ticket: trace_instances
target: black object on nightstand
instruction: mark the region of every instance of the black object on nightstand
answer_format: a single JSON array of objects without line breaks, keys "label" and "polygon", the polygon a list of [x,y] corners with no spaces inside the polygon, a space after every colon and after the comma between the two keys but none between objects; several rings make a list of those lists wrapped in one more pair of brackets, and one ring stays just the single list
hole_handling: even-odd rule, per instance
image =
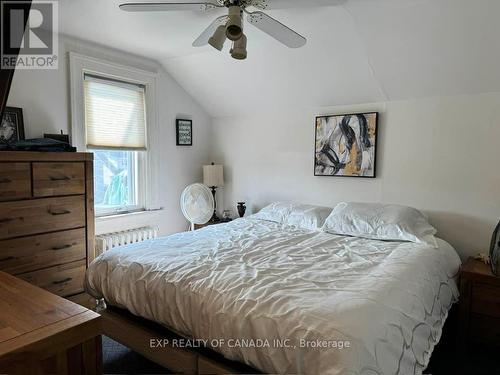
[{"label": "black object on nightstand", "polygon": [[490,266],[479,260],[470,258],[463,264],[460,276],[459,333],[459,349],[462,353],[466,351],[468,344],[484,344],[500,346],[500,277],[495,276],[492,272]]},{"label": "black object on nightstand", "polygon": [[246,207],[245,202],[238,202],[237,207],[238,215],[239,213],[240,218],[244,217],[246,211]]}]

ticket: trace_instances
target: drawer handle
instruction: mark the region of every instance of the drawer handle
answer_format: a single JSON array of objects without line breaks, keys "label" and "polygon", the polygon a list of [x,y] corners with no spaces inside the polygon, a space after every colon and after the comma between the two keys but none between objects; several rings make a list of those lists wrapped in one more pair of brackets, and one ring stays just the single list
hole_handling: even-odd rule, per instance
[{"label": "drawer handle", "polygon": [[7,256],[9,257],[2,258],[1,257],[0,262],[3,262],[16,259],[14,256]]},{"label": "drawer handle", "polygon": [[3,223],[8,223],[15,220],[13,219],[15,218],[2,218],[4,219],[0,219],[0,224]]},{"label": "drawer handle", "polygon": [[53,181],[66,181],[71,179],[70,177],[66,176],[60,177],[56,177],[50,176],[50,180]]},{"label": "drawer handle", "polygon": [[53,282],[54,285],[57,285],[66,283],[72,280],[72,278],[70,277],[67,278],[62,280],[56,281]]},{"label": "drawer handle", "polygon": [[49,211],[51,215],[56,216],[69,214],[72,212],[68,210],[63,210],[61,211]]},{"label": "drawer handle", "polygon": [[1,178],[0,181],[0,183],[11,183],[12,181],[11,179],[7,178]]},{"label": "drawer handle", "polygon": [[67,245],[57,246],[52,247],[52,250],[56,251],[70,248],[73,246],[69,244],[65,244]]}]

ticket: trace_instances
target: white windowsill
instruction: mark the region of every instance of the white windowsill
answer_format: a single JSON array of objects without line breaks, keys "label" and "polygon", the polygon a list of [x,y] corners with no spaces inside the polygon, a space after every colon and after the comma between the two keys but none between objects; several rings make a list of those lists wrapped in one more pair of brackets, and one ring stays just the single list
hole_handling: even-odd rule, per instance
[{"label": "white windowsill", "polygon": [[96,223],[117,220],[125,218],[130,218],[137,217],[145,215],[152,215],[159,212],[163,210],[163,208],[159,208],[161,209],[149,210],[142,210],[124,213],[115,214],[100,216],[96,216],[95,219]]},{"label": "white windowsill", "polygon": [[148,210],[108,216],[96,217],[95,222],[95,234],[97,235],[115,232],[128,230],[151,225],[161,228],[162,216],[163,209],[157,210]]}]

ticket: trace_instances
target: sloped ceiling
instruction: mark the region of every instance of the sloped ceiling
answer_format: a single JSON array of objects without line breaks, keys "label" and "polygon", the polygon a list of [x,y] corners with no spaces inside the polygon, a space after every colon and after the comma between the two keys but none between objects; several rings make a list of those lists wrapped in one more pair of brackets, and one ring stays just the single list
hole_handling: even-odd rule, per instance
[{"label": "sloped ceiling", "polygon": [[228,47],[221,53],[208,46],[198,49],[191,47],[192,41],[221,11],[202,14],[189,12],[131,14],[118,10],[118,1],[81,0],[60,2],[60,29],[64,33],[155,59],[214,117],[246,114],[261,111],[302,107],[318,107],[438,96],[500,91],[500,0],[349,0],[342,6],[272,10],[269,14],[306,36],[309,42],[305,47],[295,50],[287,48],[250,26],[246,28],[249,55],[246,61],[236,61],[229,56]]}]

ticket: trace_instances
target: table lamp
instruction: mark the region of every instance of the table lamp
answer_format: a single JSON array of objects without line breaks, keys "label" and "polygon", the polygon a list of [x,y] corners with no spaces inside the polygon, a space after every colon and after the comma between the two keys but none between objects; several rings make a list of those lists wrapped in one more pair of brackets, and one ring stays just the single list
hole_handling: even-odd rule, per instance
[{"label": "table lamp", "polygon": [[221,220],[217,217],[216,208],[217,210],[216,197],[216,189],[224,186],[223,169],[223,165],[215,165],[215,163],[210,164],[212,165],[207,165],[203,166],[203,180],[204,184],[208,186],[211,190],[213,195],[214,201],[214,212],[210,222],[217,222]]}]

